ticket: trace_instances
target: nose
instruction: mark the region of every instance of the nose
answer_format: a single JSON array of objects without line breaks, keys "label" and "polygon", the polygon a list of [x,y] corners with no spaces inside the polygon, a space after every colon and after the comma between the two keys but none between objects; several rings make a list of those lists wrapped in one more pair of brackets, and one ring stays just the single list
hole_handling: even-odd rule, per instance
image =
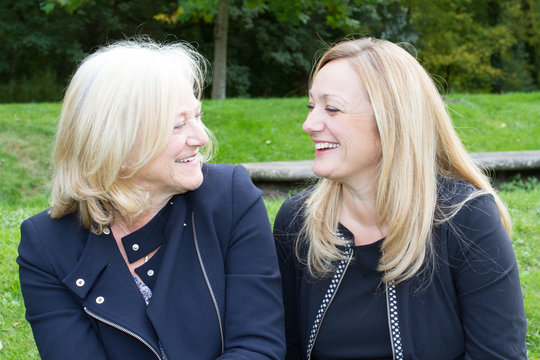
[{"label": "nose", "polygon": [[187,139],[187,145],[194,147],[201,147],[207,144],[209,139],[207,134],[205,125],[200,121],[193,121],[190,125],[190,132]]},{"label": "nose", "polygon": [[317,132],[323,131],[325,125],[323,120],[321,116],[318,112],[316,108],[312,110],[311,110],[307,116],[307,117],[302,127],[305,132],[309,134],[311,134]]}]

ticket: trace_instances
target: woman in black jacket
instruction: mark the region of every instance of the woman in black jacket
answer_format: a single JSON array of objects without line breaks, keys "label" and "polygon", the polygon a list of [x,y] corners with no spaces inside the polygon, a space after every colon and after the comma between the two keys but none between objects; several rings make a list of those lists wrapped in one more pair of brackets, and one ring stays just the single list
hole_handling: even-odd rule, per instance
[{"label": "woman in black jacket", "polygon": [[194,359],[282,359],[285,352],[281,291],[277,259],[269,222],[260,192],[252,183],[245,168],[226,165],[202,165],[210,134],[201,120],[202,59],[196,51],[181,43],[161,45],[148,41],[128,41],[107,46],[87,58],[77,70],[66,92],[54,150],[51,208],[22,222],[19,252],[20,280],[26,311],[42,359]]},{"label": "woman in black jacket", "polygon": [[511,225],[508,212],[486,178],[475,165],[457,137],[444,104],[432,80],[415,58],[402,48],[387,41],[365,38],[340,43],[326,51],[315,69],[309,94],[309,113],[302,128],[312,137],[315,148],[314,173],[322,179],[311,189],[287,200],[277,214],[274,230],[282,276],[286,323],[287,359],[526,359],[526,323],[516,261],[509,238]]}]

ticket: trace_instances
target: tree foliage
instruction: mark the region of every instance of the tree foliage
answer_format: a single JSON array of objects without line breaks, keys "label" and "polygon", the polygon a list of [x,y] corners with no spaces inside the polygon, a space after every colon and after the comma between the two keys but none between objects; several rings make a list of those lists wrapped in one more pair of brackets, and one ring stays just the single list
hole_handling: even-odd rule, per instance
[{"label": "tree foliage", "polygon": [[[227,70],[227,96],[278,96],[305,95],[310,71],[319,50],[342,38],[368,35],[413,44],[420,60],[433,75],[437,76],[449,91],[484,92],[526,91],[540,88],[540,0],[230,0],[226,66]],[[218,0],[41,0],[0,0],[0,101],[29,101],[58,100],[78,61],[101,45],[114,40],[145,34],[159,41],[185,40],[195,45],[206,58],[213,59],[214,29]]]},{"label": "tree foliage", "polygon": [[[523,33],[521,21],[522,17],[530,17],[531,13],[525,14],[521,5],[529,0],[473,0],[433,0],[429,2],[418,0],[407,0],[404,4],[410,10],[412,23],[416,29],[419,41],[415,44],[419,50],[419,56],[430,71],[443,77],[451,90],[493,92],[527,90],[538,86],[538,81],[530,72],[530,68],[527,64],[530,54],[525,54],[524,45],[527,40]],[[529,24],[538,26],[538,20],[531,19]]]}]

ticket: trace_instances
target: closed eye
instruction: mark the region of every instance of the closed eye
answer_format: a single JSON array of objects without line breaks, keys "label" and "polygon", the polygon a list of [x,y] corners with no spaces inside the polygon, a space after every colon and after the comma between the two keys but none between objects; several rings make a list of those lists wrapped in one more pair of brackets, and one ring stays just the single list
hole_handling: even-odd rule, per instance
[{"label": "closed eye", "polygon": [[340,110],[336,108],[331,107],[327,107],[325,110],[331,113],[337,113],[341,111],[342,110]]},{"label": "closed eye", "polygon": [[174,129],[177,130],[182,128],[187,125],[187,123],[191,120],[195,120],[200,121],[202,117],[203,113],[202,110],[201,112],[195,113],[193,117],[191,119],[185,120],[185,118],[184,116],[180,116],[179,122],[175,124]]},{"label": "closed eye", "polygon": [[187,122],[183,121],[179,123],[177,123],[174,127],[174,129],[180,129],[186,125],[186,123]]}]

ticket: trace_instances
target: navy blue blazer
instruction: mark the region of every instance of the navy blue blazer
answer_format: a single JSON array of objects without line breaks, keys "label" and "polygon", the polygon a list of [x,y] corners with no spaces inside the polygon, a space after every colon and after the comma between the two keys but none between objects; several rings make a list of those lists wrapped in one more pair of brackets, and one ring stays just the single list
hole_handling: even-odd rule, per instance
[{"label": "navy blue blazer", "polygon": [[[433,236],[434,264],[426,263],[426,271],[395,286],[393,291],[386,290],[389,322],[380,325],[388,329],[394,359],[432,359],[443,360],[462,359],[469,360],[486,359],[493,360],[526,360],[526,321],[517,264],[511,242],[500,220],[500,214],[492,195],[481,195],[467,202],[450,221],[434,227]],[[324,326],[324,311],[333,304],[329,294],[334,295],[347,268],[336,278],[331,276],[320,279],[313,278],[306,269],[306,246],[296,246],[300,230],[305,223],[301,210],[309,192],[304,192],[285,201],[276,217],[274,231],[282,277],[286,322],[287,360],[309,359],[307,352],[309,343],[316,347],[317,333],[313,333],[314,325]],[[439,204],[443,211],[451,211],[475,191],[472,185],[463,181],[439,178]],[[296,256],[297,250],[304,261],[299,261]],[[336,289],[331,294],[328,289]]]},{"label": "navy blue blazer", "polygon": [[242,166],[216,165],[203,165],[204,182],[197,190],[172,197],[171,220],[164,231],[169,237],[149,306],[145,303],[114,241],[104,234],[96,235],[81,227],[76,213],[53,220],[45,211],[22,222],[18,261],[21,286],[26,308],[26,316],[31,325],[40,355],[45,359],[161,359],[160,343],[169,359],[284,359],[285,347],[280,275],[270,225],[260,191],[252,183],[246,170]]}]

